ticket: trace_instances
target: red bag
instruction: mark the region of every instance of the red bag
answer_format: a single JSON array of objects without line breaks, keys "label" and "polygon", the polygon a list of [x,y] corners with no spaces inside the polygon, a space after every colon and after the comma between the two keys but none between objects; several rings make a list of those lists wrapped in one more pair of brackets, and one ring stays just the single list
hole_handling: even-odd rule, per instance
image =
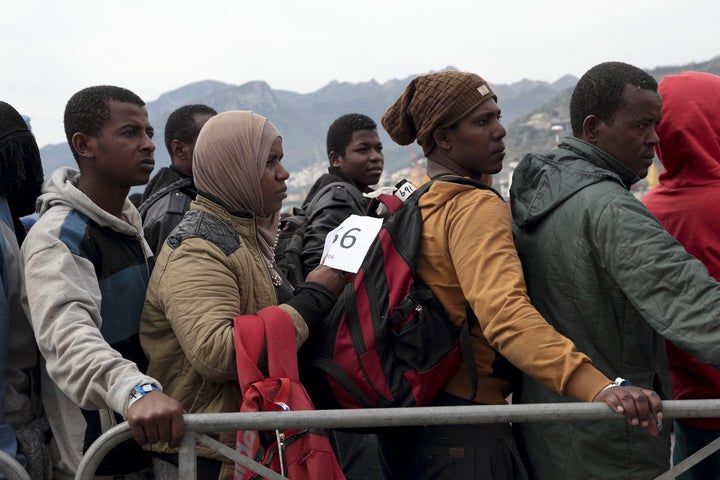
[{"label": "red bag", "polygon": [[[289,314],[279,307],[267,307],[256,314],[235,317],[234,327],[238,376],[243,397],[240,407],[240,412],[315,410],[313,405],[303,385],[299,382],[294,324]],[[291,429],[271,431],[238,431],[236,450],[278,473],[292,480],[328,480],[345,479],[331,446],[326,431],[321,429]],[[237,463],[234,471],[236,480],[260,479],[264,477]],[[269,378],[265,377],[257,366],[263,344],[266,344]]]}]

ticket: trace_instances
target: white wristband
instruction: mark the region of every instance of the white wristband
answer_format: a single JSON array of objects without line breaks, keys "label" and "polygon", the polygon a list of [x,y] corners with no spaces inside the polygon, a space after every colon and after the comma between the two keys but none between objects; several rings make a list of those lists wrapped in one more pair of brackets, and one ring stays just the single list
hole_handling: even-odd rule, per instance
[{"label": "white wristband", "polygon": [[629,381],[620,377],[617,377],[614,382],[604,387],[601,391],[602,392],[610,388],[621,386],[629,386],[631,385]]},{"label": "white wristband", "polygon": [[126,411],[129,410],[132,405],[137,401],[142,398],[148,393],[152,391],[159,390],[159,388],[152,384],[145,384],[138,386],[134,387],[132,392],[131,392]]}]

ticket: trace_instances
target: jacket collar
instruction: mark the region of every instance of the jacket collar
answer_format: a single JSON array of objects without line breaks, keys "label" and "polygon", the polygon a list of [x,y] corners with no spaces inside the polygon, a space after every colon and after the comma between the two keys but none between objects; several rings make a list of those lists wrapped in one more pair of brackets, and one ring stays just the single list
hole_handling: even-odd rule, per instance
[{"label": "jacket collar", "polygon": [[588,162],[598,167],[609,171],[617,175],[628,190],[632,185],[641,179],[633,170],[626,166],[604,151],[585,141],[575,137],[567,137],[559,144],[558,148],[570,151],[579,156]]},{"label": "jacket collar", "polygon": [[191,208],[196,210],[208,212],[223,220],[230,225],[242,236],[255,237],[256,225],[254,216],[250,212],[233,211],[229,211],[220,201],[205,193],[199,192],[196,198],[191,204]]}]

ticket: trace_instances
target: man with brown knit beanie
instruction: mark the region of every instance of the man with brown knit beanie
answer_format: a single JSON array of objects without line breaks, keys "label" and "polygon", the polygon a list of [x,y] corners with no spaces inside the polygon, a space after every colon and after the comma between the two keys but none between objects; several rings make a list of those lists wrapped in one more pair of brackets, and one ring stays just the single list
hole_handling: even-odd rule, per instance
[{"label": "man with brown knit beanie", "polygon": [[[632,421],[649,428],[651,434],[657,434],[655,419],[662,416],[660,398],[653,391],[618,385],[594,367],[587,356],[577,351],[573,343],[555,331],[535,309],[527,297],[521,266],[513,242],[510,216],[507,205],[493,189],[436,180],[419,201],[423,222],[417,273],[439,299],[453,324],[461,327],[469,307],[480,321],[471,332],[477,375],[477,394],[473,397],[468,373],[464,364],[430,405],[504,404],[512,390],[517,368],[535,377],[554,390],[582,401],[603,401]],[[469,73],[450,71],[416,77],[381,120],[393,140],[403,145],[418,140],[428,160],[424,183],[441,176],[459,176],[479,180],[483,174],[494,174],[502,169],[505,130],[499,121],[500,113],[493,90],[480,76]],[[385,478],[402,479],[527,479],[509,424],[396,428],[378,436]]]}]

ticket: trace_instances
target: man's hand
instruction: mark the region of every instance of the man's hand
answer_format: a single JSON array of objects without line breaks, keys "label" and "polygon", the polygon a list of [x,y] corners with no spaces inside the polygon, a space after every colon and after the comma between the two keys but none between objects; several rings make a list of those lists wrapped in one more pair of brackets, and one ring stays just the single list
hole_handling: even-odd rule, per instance
[{"label": "man's hand", "polygon": [[610,406],[614,411],[625,415],[631,425],[639,425],[648,429],[649,433],[654,436],[658,436],[658,430],[663,418],[662,409],[662,403],[660,398],[655,391],[632,386],[618,386],[604,389],[594,398],[593,402],[604,402]]},{"label": "man's hand", "polygon": [[319,265],[308,274],[306,278],[306,282],[315,282],[320,284],[332,292],[337,296],[339,296],[348,281],[345,272],[323,265]]},{"label": "man's hand", "polygon": [[184,434],[183,408],[180,403],[157,390],[148,393],[143,397],[134,402],[127,411],[127,420],[134,438],[141,445],[152,444],[160,442],[168,442],[170,447],[178,447]]}]

